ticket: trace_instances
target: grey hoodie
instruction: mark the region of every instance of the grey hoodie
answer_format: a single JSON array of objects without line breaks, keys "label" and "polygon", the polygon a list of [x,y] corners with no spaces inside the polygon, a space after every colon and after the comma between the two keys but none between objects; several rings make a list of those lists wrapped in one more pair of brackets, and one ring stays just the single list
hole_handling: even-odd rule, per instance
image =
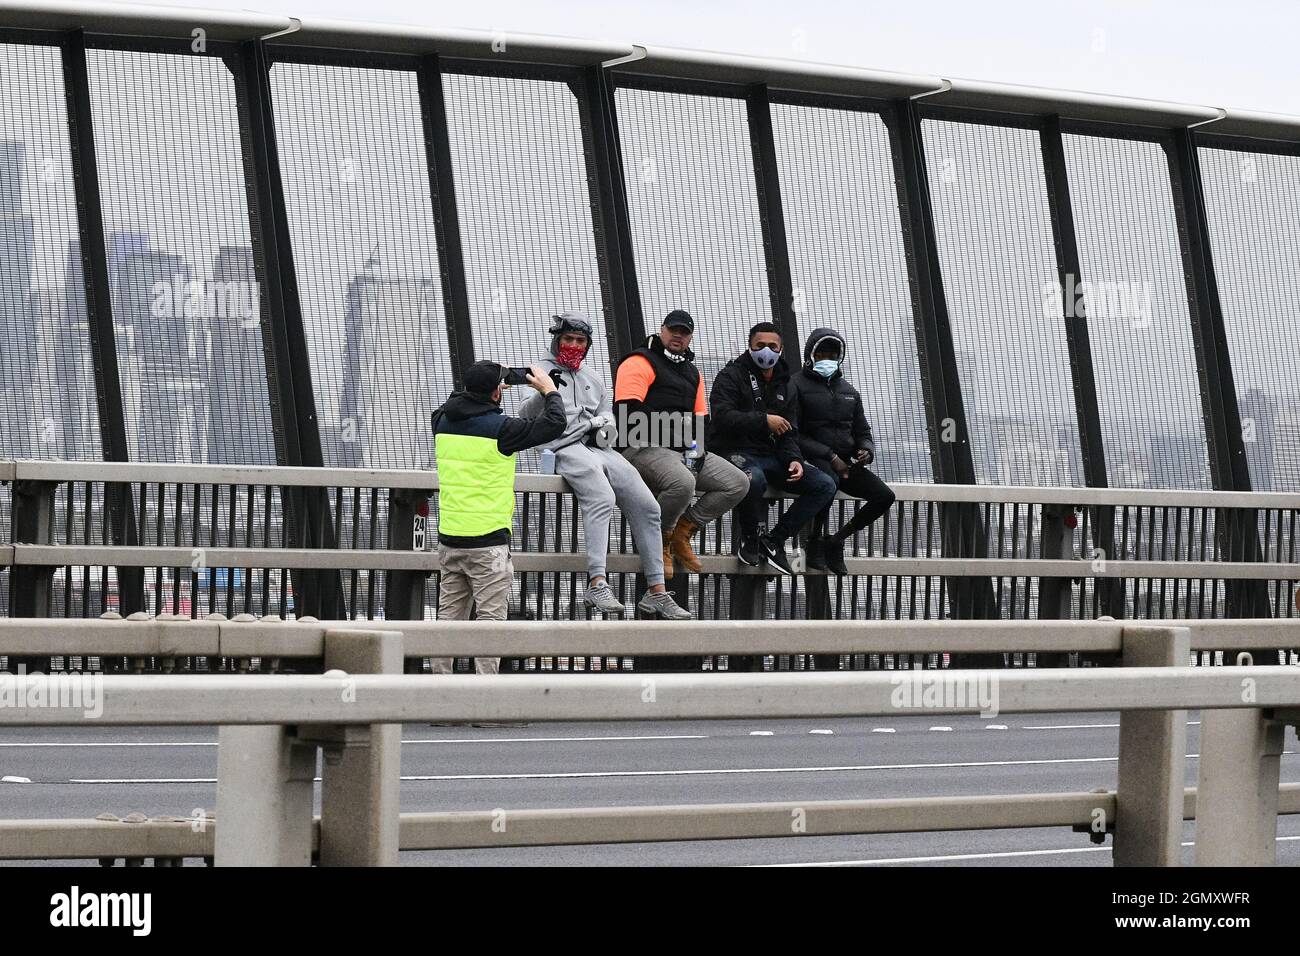
[{"label": "grey hoodie", "polygon": [[[599,371],[590,367],[586,359],[576,372],[560,365],[553,355],[547,354],[536,362],[551,377],[564,401],[566,416],[565,430],[557,440],[537,447],[554,451],[582,441],[592,427],[592,420],[602,415],[612,423],[613,414],[610,396]],[[518,413],[522,418],[534,417],[542,412],[543,397],[535,394],[524,403]]]}]

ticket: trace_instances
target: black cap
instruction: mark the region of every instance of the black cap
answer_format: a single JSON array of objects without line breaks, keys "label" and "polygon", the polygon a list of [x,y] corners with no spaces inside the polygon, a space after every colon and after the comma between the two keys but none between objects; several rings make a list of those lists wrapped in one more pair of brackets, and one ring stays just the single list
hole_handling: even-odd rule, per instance
[{"label": "black cap", "polygon": [[463,378],[464,390],[471,393],[483,395],[491,395],[504,378],[504,369],[500,364],[488,361],[478,361],[465,370]]},{"label": "black cap", "polygon": [[691,315],[683,309],[677,309],[668,313],[663,322],[662,325],[666,327],[682,327],[693,333],[695,329],[694,321]]}]

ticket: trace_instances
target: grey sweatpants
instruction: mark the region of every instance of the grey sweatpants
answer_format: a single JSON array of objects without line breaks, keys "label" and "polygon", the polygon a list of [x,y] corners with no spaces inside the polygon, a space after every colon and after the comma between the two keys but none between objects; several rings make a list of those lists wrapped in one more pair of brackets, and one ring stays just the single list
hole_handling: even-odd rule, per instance
[{"label": "grey sweatpants", "polygon": [[[513,569],[509,544],[479,548],[454,548],[441,544],[438,549],[440,573],[438,619],[452,621],[469,619],[472,607],[476,609],[476,619],[483,621],[506,621],[513,580]],[[500,658],[475,658],[475,671],[481,674],[495,674],[499,672]],[[433,658],[431,664],[432,673],[449,674],[453,669],[453,658]]]},{"label": "grey sweatpants", "polygon": [[[684,514],[696,526],[703,526],[729,511],[746,496],[749,490],[749,475],[720,456],[710,453],[705,453],[698,473],[694,473],[683,464],[682,453],[659,447],[628,448],[623,454],[639,473],[659,501],[662,526],[669,533]],[[692,504],[692,498],[697,491],[700,498]]]},{"label": "grey sweatpants", "polygon": [[665,583],[659,504],[634,467],[617,451],[576,443],[556,451],[556,470],[567,482],[575,493],[583,520],[588,561],[588,577],[605,576],[609,542],[610,525],[615,503],[627,519],[647,583],[652,586]]}]

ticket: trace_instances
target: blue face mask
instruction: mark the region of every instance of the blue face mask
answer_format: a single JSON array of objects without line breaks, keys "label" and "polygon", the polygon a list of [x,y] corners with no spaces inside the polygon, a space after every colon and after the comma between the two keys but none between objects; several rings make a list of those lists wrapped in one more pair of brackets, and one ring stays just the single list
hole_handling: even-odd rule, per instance
[{"label": "blue face mask", "polygon": [[777,363],[781,354],[765,345],[762,349],[749,351],[750,356],[758,367],[765,370],[774,367]]},{"label": "blue face mask", "polygon": [[838,360],[825,359],[814,362],[813,370],[818,374],[827,379],[833,376],[840,367],[840,363]]}]

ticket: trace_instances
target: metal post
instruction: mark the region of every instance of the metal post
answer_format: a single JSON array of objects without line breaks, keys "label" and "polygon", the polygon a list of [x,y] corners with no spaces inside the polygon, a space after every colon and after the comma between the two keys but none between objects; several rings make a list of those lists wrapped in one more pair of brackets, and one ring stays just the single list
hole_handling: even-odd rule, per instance
[{"label": "metal post", "polygon": [[[1185,710],[1168,711],[1123,711],[1120,720],[1117,797],[1113,861],[1116,866],[1181,866],[1187,715]],[[1126,626],[1122,633],[1122,665],[1130,667],[1185,666],[1190,652],[1190,630],[1185,627]]]},{"label": "metal post", "polygon": [[471,318],[442,79],[437,54],[431,54],[421,58],[417,71],[417,81],[439,259],[444,308],[453,380],[457,388],[461,387],[463,370],[475,361]]},{"label": "metal post", "polygon": [[[881,114],[890,134],[906,257],[909,273],[918,352],[935,481],[950,484],[975,484],[975,475],[968,430],[936,246],[928,176],[925,165],[919,113],[914,101],[901,101],[894,111]],[[945,504],[940,506],[943,553],[948,557],[986,557],[988,552],[987,539],[977,505]],[[997,603],[990,580],[982,578],[949,578],[946,585],[955,618],[998,617]]]},{"label": "metal post", "polygon": [[[768,585],[771,578],[763,574],[728,574],[729,620],[764,620],[766,616],[766,601]],[[751,655],[730,655],[729,672],[760,670],[762,658]],[[732,540],[739,540],[738,521],[733,511],[732,518]]]},{"label": "metal post", "polygon": [[[1069,559],[1072,555],[1070,544],[1072,533],[1066,524],[1067,519],[1073,517],[1073,508],[1067,505],[1043,504],[1041,508],[1040,553],[1043,560]],[[1039,581],[1038,612],[1039,619],[1072,619],[1073,578],[1041,577]],[[1043,653],[1039,655],[1039,666],[1063,666],[1068,655],[1068,648],[1063,651]]]},{"label": "metal post", "polygon": [[[1067,165],[1065,160],[1059,116],[1046,119],[1039,132],[1062,299],[1065,332],[1069,357],[1085,482],[1088,487],[1108,487],[1108,478],[1092,352],[1087,321],[1086,303],[1081,295],[1074,294],[1083,281],[1077,243]],[[1114,558],[1114,508],[1099,507],[1094,510],[1093,531],[1094,543],[1106,557]],[[1097,580],[1099,604],[1105,614],[1122,618],[1124,606],[1123,580]]]},{"label": "metal post", "polygon": [[[798,371],[801,341],[794,301],[793,279],[780,185],[780,177],[773,132],[770,101],[767,86],[760,84],[751,87],[746,99],[748,125],[768,281],[768,286],[773,322],[779,327],[786,352],[796,356],[791,371]],[[829,576],[824,574],[803,575],[806,598],[806,614],[811,619],[827,619],[831,617]],[[808,539],[808,528],[800,529],[804,540]]]},{"label": "metal post", "polygon": [[[1207,440],[1212,483],[1215,489],[1249,491],[1251,486],[1239,408],[1211,248],[1196,141],[1190,129],[1174,133],[1164,144],[1170,171],[1184,269]],[[1248,509],[1229,510],[1216,511],[1216,532],[1223,560],[1261,561],[1256,512]],[[1266,582],[1230,580],[1226,584],[1226,617],[1271,617]]]},{"label": "metal post", "polygon": [[[324,745],[320,838],[320,862],[322,866],[398,866],[399,841],[401,724],[380,724],[319,729],[323,735],[316,739]],[[403,665],[403,639],[400,631],[328,630],[325,635],[324,665],[327,670],[339,669],[349,674],[402,674]]]},{"label": "metal post", "polygon": [[[90,96],[84,31],[71,32],[61,52],[80,247],[85,285],[85,299],[104,460],[125,462],[130,460],[113,319],[111,278],[108,270],[106,234],[103,221],[92,108]],[[108,531],[114,544],[129,546],[139,545],[139,531],[134,501],[129,484],[105,483]],[[118,568],[119,601],[123,615],[145,609],[143,568]]]},{"label": "metal post", "polygon": [[[59,483],[23,480],[14,482],[12,497],[12,539],[14,543],[53,544],[52,523],[55,494]],[[10,616],[15,617],[29,617],[46,618],[51,616],[51,595],[54,567],[13,566],[10,571]]]},{"label": "metal post", "polygon": [[642,342],[646,335],[632,245],[620,143],[611,77],[599,66],[587,69],[582,81],[571,84],[578,101],[584,141],[598,265],[605,313],[605,327],[612,366]]},{"label": "metal post", "polygon": [[1268,718],[1260,709],[1248,708],[1237,710],[1205,710],[1201,712],[1199,772],[1196,807],[1195,865],[1200,866],[1272,866],[1275,862],[1281,755],[1283,751],[1285,724]]},{"label": "metal post", "polygon": [[[263,317],[269,328],[268,377],[273,413],[277,413],[277,454],[284,464],[323,467],[324,463],[306,335],[299,297],[280,167],[270,89],[270,65],[264,45],[258,40],[243,44],[239,56],[226,61],[234,76],[252,223],[254,227],[256,261],[261,264]],[[285,490],[285,532],[289,547],[335,548],[330,502],[324,489]],[[325,619],[338,618],[344,607],[342,580],[339,572],[292,570],[299,616],[310,614]]]},{"label": "metal post", "polygon": [[217,866],[310,866],[312,846],[312,801],[317,747],[299,741],[288,727],[274,725],[221,726],[219,736],[215,860]]},{"label": "metal post", "polygon": [[760,84],[751,88],[746,100],[748,125],[768,278],[768,284],[773,320],[780,329],[786,348],[792,349],[796,356],[801,354],[796,312],[794,308],[794,292],[771,115],[770,102],[766,86]]},{"label": "metal post", "polygon": [[[389,620],[422,620],[424,616],[424,599],[429,572],[414,570],[390,570],[385,572],[384,617]],[[428,493],[402,489],[390,489],[388,505],[388,549],[394,551],[407,551],[416,549],[414,526],[417,516],[425,520],[428,535]],[[422,505],[424,510],[424,515],[417,515]]]}]

